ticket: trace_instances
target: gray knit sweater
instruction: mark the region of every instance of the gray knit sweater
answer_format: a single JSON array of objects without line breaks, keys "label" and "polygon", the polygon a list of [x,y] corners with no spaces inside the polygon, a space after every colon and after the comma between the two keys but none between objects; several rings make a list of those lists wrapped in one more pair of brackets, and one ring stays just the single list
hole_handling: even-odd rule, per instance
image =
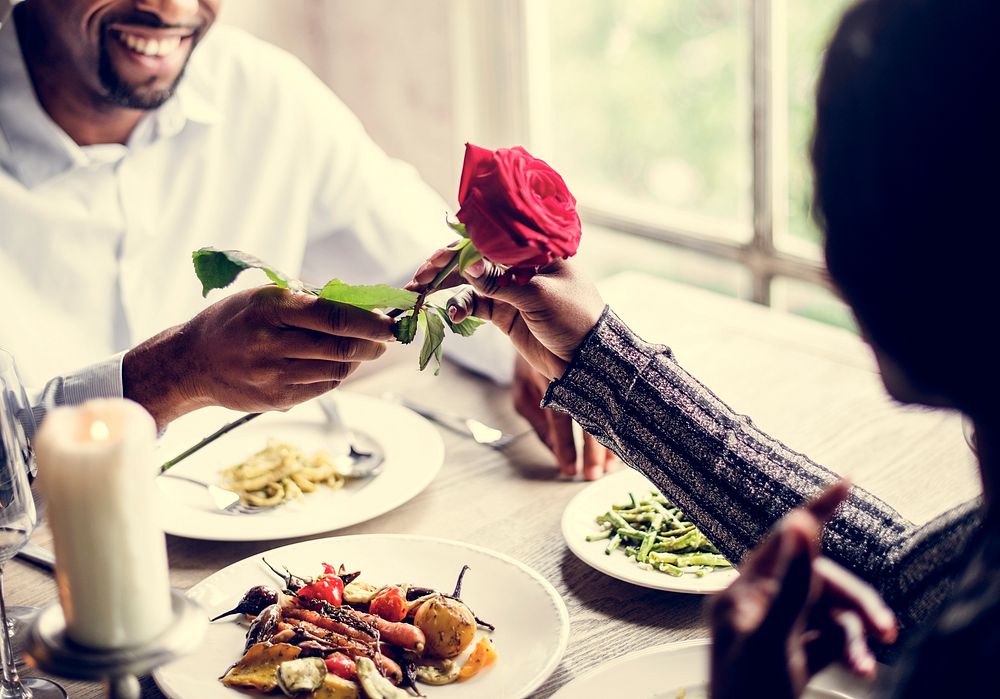
[{"label": "gray knit sweater", "polygon": [[[606,310],[562,378],[550,384],[542,405],[569,413],[584,428],[650,480],[691,518],[724,554],[737,563],[785,513],[821,491],[838,476],[759,430],[747,417],[735,413],[713,393],[680,367],[666,346],[647,343],[633,333],[610,309]],[[824,546],[826,554],[873,584],[893,608],[904,628],[925,623],[937,613],[961,572],[968,543],[981,525],[981,502],[971,501],[918,528],[872,494],[857,487],[825,531]]]}]

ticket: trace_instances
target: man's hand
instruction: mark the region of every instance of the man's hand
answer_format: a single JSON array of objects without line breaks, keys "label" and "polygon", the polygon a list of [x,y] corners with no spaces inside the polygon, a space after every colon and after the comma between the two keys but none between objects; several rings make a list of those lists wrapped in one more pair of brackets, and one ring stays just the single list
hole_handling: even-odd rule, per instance
[{"label": "man's hand", "polygon": [[152,414],[161,429],[177,417],[200,407],[216,405],[246,412],[284,410],[338,386],[362,362],[379,358],[385,351],[385,342],[394,340],[390,317],[269,285],[236,293],[210,306],[189,321],[157,335],[128,352],[123,359],[123,380],[125,396],[139,402]]},{"label": "man's hand", "polygon": [[531,425],[538,436],[554,455],[562,475],[573,478],[579,471],[578,460],[582,461],[582,470],[585,480],[595,480],[603,476],[612,466],[616,456],[588,433],[583,432],[583,442],[579,460],[574,433],[574,422],[568,415],[539,407],[550,380],[532,368],[519,354],[515,363],[512,389],[515,408]]},{"label": "man's hand", "polygon": [[740,569],[741,576],[714,600],[711,611],[712,637],[712,696],[716,699],[763,695],[777,699],[790,699],[800,696],[811,676],[833,662],[840,661],[858,676],[873,677],[877,665],[865,639],[868,633],[884,644],[894,642],[897,632],[894,616],[872,587],[843,568],[819,555],[821,528],[848,494],[849,484],[837,482],[807,506],[791,512],[777,524],[767,539],[750,554]]}]

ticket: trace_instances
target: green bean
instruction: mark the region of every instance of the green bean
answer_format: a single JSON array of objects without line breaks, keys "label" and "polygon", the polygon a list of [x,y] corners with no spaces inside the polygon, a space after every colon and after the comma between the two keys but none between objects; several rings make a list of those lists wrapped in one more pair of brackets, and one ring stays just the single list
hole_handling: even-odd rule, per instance
[{"label": "green bean", "polygon": [[685,516],[682,511],[657,492],[654,491],[644,498],[629,492],[629,504],[614,504],[596,519],[604,528],[600,533],[586,536],[588,541],[609,540],[604,553],[610,556],[617,548],[644,569],[657,570],[672,576],[692,574],[700,577],[711,571],[732,566],[718,550]]},{"label": "green bean", "polygon": [[620,545],[621,541],[621,537],[616,533],[612,537],[607,546],[605,550],[605,554],[609,555]]}]

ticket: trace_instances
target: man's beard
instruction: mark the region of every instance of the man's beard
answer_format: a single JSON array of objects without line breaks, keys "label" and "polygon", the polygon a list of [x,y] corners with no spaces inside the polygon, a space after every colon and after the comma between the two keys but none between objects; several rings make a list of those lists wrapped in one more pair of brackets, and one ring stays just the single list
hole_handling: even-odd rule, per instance
[{"label": "man's beard", "polygon": [[187,61],[183,65],[177,77],[168,88],[156,90],[144,90],[141,86],[137,87],[125,82],[114,69],[107,46],[108,35],[105,31],[101,40],[99,66],[99,78],[106,91],[103,99],[117,106],[130,109],[147,110],[152,110],[161,106],[172,96],[186,69]]}]

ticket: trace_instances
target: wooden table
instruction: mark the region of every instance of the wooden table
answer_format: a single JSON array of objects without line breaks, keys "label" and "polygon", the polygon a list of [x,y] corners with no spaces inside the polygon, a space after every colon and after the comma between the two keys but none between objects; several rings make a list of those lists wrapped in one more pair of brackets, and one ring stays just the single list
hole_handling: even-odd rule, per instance
[{"label": "wooden table", "polygon": [[[908,518],[921,522],[980,492],[973,456],[963,440],[959,418],[953,414],[895,406],[884,394],[868,349],[849,333],[742,302],[637,274],[625,273],[605,281],[602,288],[609,303],[647,339],[671,344],[680,362],[738,410],[749,415],[765,430],[881,496]],[[494,549],[523,561],[547,578],[564,597],[571,619],[571,640],[561,664],[534,696],[547,697],[576,676],[610,658],[658,644],[707,636],[701,597],[646,590],[609,578],[578,561],[563,544],[558,524],[564,507],[586,484],[557,478],[546,450],[533,435],[520,440],[501,453],[444,430],[446,460],[440,475],[426,490],[396,511],[338,533],[405,533],[455,538]],[[527,426],[513,411],[508,392],[448,364],[439,377],[415,371],[410,354],[351,383],[351,390],[378,396],[388,389],[427,404],[471,415],[509,431],[523,431]],[[168,537],[172,585],[184,590],[226,565],[274,546],[274,542],[214,543]],[[17,559],[6,565],[8,604],[43,605],[55,599],[55,586],[50,576]],[[103,697],[99,684],[64,681],[73,698]],[[144,697],[163,697],[149,678],[143,679]],[[43,527],[34,535],[34,542],[50,547],[49,531]]]}]

